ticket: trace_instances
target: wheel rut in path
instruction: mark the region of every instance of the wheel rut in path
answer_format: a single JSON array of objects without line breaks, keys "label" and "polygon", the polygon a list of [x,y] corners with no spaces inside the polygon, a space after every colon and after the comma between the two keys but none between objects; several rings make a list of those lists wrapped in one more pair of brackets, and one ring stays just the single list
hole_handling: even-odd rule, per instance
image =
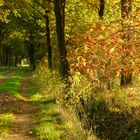
[{"label": "wheel rut in path", "polygon": [[35,140],[35,137],[34,139],[31,129],[32,131],[33,121],[34,119],[33,118],[35,109],[33,107],[30,101],[29,100],[27,92],[27,87],[29,86],[29,82],[28,81],[29,77],[27,75],[23,80],[21,84],[21,91],[20,89],[21,94],[23,97],[23,99],[17,99],[15,103],[13,104],[16,104],[18,106],[15,112],[15,118],[12,126],[11,127],[10,131],[8,135],[8,136],[0,140]]}]

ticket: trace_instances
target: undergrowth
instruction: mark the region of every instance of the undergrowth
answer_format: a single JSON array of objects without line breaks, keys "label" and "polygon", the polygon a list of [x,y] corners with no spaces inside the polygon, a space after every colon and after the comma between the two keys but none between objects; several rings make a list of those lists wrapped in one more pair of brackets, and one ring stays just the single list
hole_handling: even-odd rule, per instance
[{"label": "undergrowth", "polygon": [[[82,75],[78,72],[72,72],[71,84],[68,90],[66,84],[55,71],[46,69],[46,65],[41,63],[36,71],[34,77],[37,82],[39,86],[39,92],[36,97],[40,97],[40,92],[43,98],[38,102],[38,107],[39,109],[37,125],[34,129],[35,134],[41,139],[53,139],[48,136],[54,136],[54,139],[59,139],[77,140],[86,140],[91,139],[96,140],[95,134],[101,139],[118,140],[138,140],[140,132],[140,122],[139,118],[140,114],[139,109],[140,106],[139,101],[139,93],[137,88],[133,86],[134,87],[130,87],[122,88],[116,87],[111,90],[102,89],[98,84],[90,81],[86,76]],[[63,122],[61,125],[63,129],[62,134],[60,130],[55,134],[50,134],[49,130],[53,129],[55,131],[57,127],[59,121],[53,120],[48,120],[49,116],[51,118],[49,111],[55,112],[52,105],[51,106],[51,111],[48,107],[53,103],[48,103],[48,99],[54,99],[54,108],[58,107],[57,108],[59,113],[58,118]],[[47,128],[50,126],[50,129]]]},{"label": "undergrowth", "polygon": [[117,140],[138,140],[140,136],[140,117],[139,119],[140,113],[139,109],[140,107],[139,96],[139,92],[137,87],[133,86],[134,87],[118,88],[116,87],[115,89],[111,90],[102,89],[98,87],[92,83],[82,75],[76,73],[76,74],[73,75],[73,83],[71,84],[70,91],[66,94],[63,97],[68,96],[67,101],[66,100],[62,100],[68,107],[73,109],[79,118],[82,123],[82,126],[86,129],[90,130],[92,129],[95,134],[100,138],[102,139]]},{"label": "undergrowth", "polygon": [[32,95],[31,100],[37,108],[36,118],[36,122],[34,128],[33,126],[33,131],[37,138],[37,139],[42,140],[86,140],[89,135],[91,136],[93,140],[95,140],[95,137],[91,135],[89,131],[87,132],[83,129],[81,123],[73,111],[60,104],[60,100],[58,100],[58,97],[62,99],[67,90],[66,91],[66,86],[67,86],[64,81],[60,78],[59,74],[52,70],[46,69],[46,67],[41,63],[38,67],[33,77],[33,81],[37,81],[36,82],[39,88],[36,92],[37,93]]},{"label": "undergrowth", "polygon": [[[118,97],[117,92],[113,95],[109,95],[109,93],[104,93],[99,95],[95,95],[94,98],[90,99],[89,100],[88,104],[85,104],[84,107],[81,105],[84,108],[85,114],[89,114],[85,117],[87,117],[89,124],[90,128],[91,126],[93,130],[96,134],[96,135],[102,139],[117,140],[138,140],[140,132],[140,125],[139,115],[140,113],[138,107],[139,106],[136,102],[136,106],[134,105],[133,107],[128,105],[123,99],[123,98]],[[121,94],[123,94],[123,92],[118,93]],[[134,102],[136,101],[131,101]]]}]

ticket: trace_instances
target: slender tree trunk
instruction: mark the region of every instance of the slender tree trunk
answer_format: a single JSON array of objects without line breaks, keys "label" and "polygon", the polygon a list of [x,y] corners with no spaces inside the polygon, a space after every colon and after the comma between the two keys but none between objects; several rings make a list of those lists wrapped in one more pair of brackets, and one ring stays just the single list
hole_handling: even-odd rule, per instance
[{"label": "slender tree trunk", "polygon": [[63,30],[65,27],[65,12],[66,0],[61,0],[61,4],[62,14],[63,26]]},{"label": "slender tree trunk", "polygon": [[2,64],[4,67],[5,63],[5,49],[3,47],[3,53]]},{"label": "slender tree trunk", "polygon": [[15,67],[17,67],[18,59],[17,55],[16,57],[15,55]]},{"label": "slender tree trunk", "polygon": [[48,59],[48,66],[50,70],[52,67],[52,48],[50,42],[50,33],[49,20],[49,15],[48,17],[49,10],[45,10],[45,14],[46,24],[46,39],[47,45]]},{"label": "slender tree trunk", "polygon": [[124,40],[125,44],[126,45],[121,46],[124,48],[125,52],[122,57],[122,64],[123,64],[125,68],[126,66],[128,70],[128,74],[126,76],[126,72],[125,74],[124,69],[122,69],[121,74],[121,79],[120,84],[121,86],[125,86],[131,84],[132,84],[132,72],[131,68],[127,66],[127,62],[125,61],[126,59],[129,55],[129,53],[127,51],[127,47],[128,47],[127,43],[130,39],[130,37],[128,33],[129,29],[128,28],[128,23],[125,21],[130,19],[132,4],[132,0],[121,0],[121,9],[122,23],[122,27],[124,31],[122,35],[122,39]]},{"label": "slender tree trunk", "polygon": [[11,63],[11,48],[8,48],[8,69],[10,69]]},{"label": "slender tree trunk", "polygon": [[8,66],[8,48],[6,48],[5,51],[5,66]]},{"label": "slender tree trunk", "polygon": [[[60,58],[59,56],[60,64],[60,73],[63,78],[67,78],[69,74],[69,67],[67,57],[67,51],[65,43],[64,27],[64,9],[65,1],[63,0],[54,0],[54,8],[56,23],[56,30],[57,36],[58,46],[59,54]],[[63,4],[63,8],[62,6]]]},{"label": "slender tree trunk", "polygon": [[105,0],[100,0],[100,5],[98,14],[101,20],[102,19],[103,19],[104,12],[105,4]]},{"label": "slender tree trunk", "polygon": [[30,53],[29,51],[30,57],[30,61],[33,72],[35,69],[35,65],[34,52],[35,51],[34,48],[34,39],[33,35],[30,35]]},{"label": "slender tree trunk", "polygon": [[12,47],[11,50],[11,66],[14,66],[14,55]]},{"label": "slender tree trunk", "polygon": [[30,58],[31,62],[32,70],[35,70],[35,66],[34,53],[34,44],[31,43],[30,46]]}]

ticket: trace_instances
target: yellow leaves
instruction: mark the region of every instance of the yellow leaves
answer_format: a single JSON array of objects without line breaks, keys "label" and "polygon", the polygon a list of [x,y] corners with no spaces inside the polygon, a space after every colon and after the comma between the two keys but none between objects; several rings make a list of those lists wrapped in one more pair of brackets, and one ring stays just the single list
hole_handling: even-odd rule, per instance
[{"label": "yellow leaves", "polygon": [[13,38],[22,38],[22,34],[19,32],[17,31],[15,31],[8,37]]},{"label": "yellow leaves", "polygon": [[0,6],[2,6],[4,2],[3,0],[0,0]]},{"label": "yellow leaves", "polygon": [[18,11],[16,10],[18,9],[13,9],[13,12],[16,17],[21,17]]},{"label": "yellow leaves", "polygon": [[115,51],[115,47],[114,47],[110,49],[110,53],[113,53]]},{"label": "yellow leaves", "polygon": [[8,9],[4,9],[0,11],[0,20],[7,23],[10,21],[7,19],[8,14],[9,16],[10,10]]},{"label": "yellow leaves", "polygon": [[115,107],[111,107],[110,110],[112,112],[120,112],[120,108]]},{"label": "yellow leaves", "polygon": [[45,27],[45,23],[41,20],[39,20],[37,21],[38,25],[40,25],[43,29]]}]

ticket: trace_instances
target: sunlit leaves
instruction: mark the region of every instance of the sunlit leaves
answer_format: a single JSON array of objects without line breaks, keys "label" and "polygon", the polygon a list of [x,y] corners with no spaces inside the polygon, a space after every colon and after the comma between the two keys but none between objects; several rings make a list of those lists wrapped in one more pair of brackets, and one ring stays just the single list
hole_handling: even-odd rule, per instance
[{"label": "sunlit leaves", "polygon": [[4,0],[0,0],[0,6],[2,6],[4,2]]},{"label": "sunlit leaves", "polygon": [[79,0],[71,1],[72,0],[67,0],[66,9],[65,8],[66,16],[65,23],[66,39],[70,39],[73,36],[78,34],[76,33],[83,33],[86,29],[87,31],[88,26],[87,25],[86,27],[87,23],[89,23],[94,20],[97,20],[97,16],[98,17],[96,12],[90,7],[85,3],[83,3]]},{"label": "sunlit leaves", "polygon": [[[91,29],[86,33],[82,35],[77,37],[73,42],[74,42],[75,46],[74,48],[70,48],[69,53],[69,61],[71,65],[71,69],[74,70],[79,71],[83,74],[88,76],[91,80],[108,81],[112,81],[118,74],[122,69],[127,76],[130,72],[128,68],[133,67],[134,71],[138,68],[138,63],[137,58],[140,57],[136,53],[136,49],[138,53],[140,51],[137,46],[136,44],[134,47],[134,43],[139,43],[139,39],[136,39],[134,35],[134,30],[130,31],[131,37],[130,41],[122,39],[122,33],[121,24],[117,23],[112,23],[107,26],[103,23],[99,22],[95,23],[97,24],[91,25]],[[126,54],[126,52],[129,57],[124,58],[125,64],[122,63],[122,55],[120,54]],[[136,27],[132,25],[133,30]],[[121,46],[126,46],[126,48],[125,48]],[[127,28],[129,27],[124,27]]]},{"label": "sunlit leaves", "polygon": [[9,16],[10,10],[2,5],[1,7],[0,5],[0,21],[4,22],[8,22],[9,20],[7,18],[8,14]]}]

